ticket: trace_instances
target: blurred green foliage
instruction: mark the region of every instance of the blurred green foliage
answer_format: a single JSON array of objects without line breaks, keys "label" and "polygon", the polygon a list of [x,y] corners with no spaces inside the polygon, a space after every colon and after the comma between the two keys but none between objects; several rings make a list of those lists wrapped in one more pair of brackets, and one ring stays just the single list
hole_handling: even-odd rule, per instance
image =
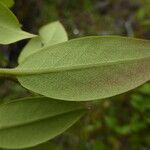
[{"label": "blurred green foliage", "polygon": [[0,0],[0,2],[4,3],[6,6],[10,8],[11,7],[14,5],[14,0]]},{"label": "blurred green foliage", "polygon": [[[31,1],[16,0],[13,10],[27,31],[31,31],[36,32],[39,27],[49,22],[59,20],[63,23],[68,33],[70,38],[74,38],[87,35],[106,35],[111,34],[122,35],[146,39],[150,39],[150,0],[29,0]],[[80,122],[79,122],[69,130],[60,136],[51,141],[52,145],[52,150],[126,150],[150,150],[150,83],[146,83],[146,84],[136,89],[124,94],[107,99],[94,102],[94,106],[89,110],[89,114],[82,118]],[[5,78],[0,78],[0,102],[29,95],[34,95],[34,93],[30,93],[17,84],[17,80],[10,78],[8,82]],[[16,45],[12,45],[9,47],[0,47],[0,66],[2,67],[13,66],[16,62],[16,58],[24,43],[19,43]],[[38,150],[48,150],[48,147],[42,148],[38,147]]]}]

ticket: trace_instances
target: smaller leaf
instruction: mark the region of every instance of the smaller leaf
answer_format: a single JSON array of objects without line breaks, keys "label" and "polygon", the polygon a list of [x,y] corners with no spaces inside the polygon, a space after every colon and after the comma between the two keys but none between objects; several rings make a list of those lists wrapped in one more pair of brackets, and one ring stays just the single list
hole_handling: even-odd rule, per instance
[{"label": "smaller leaf", "polygon": [[27,57],[41,50],[42,47],[48,46],[56,44],[67,41],[68,39],[67,33],[66,32],[62,24],[58,21],[57,22],[53,22],[42,27],[39,31],[39,37],[36,37],[30,40],[28,44],[24,47],[18,59],[19,64],[20,63],[24,61]]},{"label": "smaller leaf", "polygon": [[42,45],[41,40],[39,36],[36,37],[31,39],[23,49],[21,53],[20,54],[19,58],[18,59],[18,63],[20,63],[24,61],[27,57],[34,53],[35,53],[42,48]]},{"label": "smaller leaf", "polygon": [[51,23],[44,26],[39,30],[39,34],[41,38],[42,42],[44,45],[48,45],[48,46],[56,44],[67,41],[68,39],[67,33],[66,32],[64,28],[60,22],[58,21]]},{"label": "smaller leaf", "polygon": [[85,109],[81,104],[81,103],[62,101],[51,99],[44,97],[37,97],[33,98],[26,98],[14,101],[0,105],[0,147],[3,148],[13,148],[11,149],[18,148],[25,148],[38,145],[39,144],[47,141],[53,138],[63,132],[72,125],[82,116],[85,111]]},{"label": "smaller leaf", "polygon": [[34,37],[35,37],[35,35],[28,33],[22,30],[21,31],[20,25],[17,19],[13,13],[2,3],[0,1],[0,44],[9,44],[20,40],[29,38]]}]

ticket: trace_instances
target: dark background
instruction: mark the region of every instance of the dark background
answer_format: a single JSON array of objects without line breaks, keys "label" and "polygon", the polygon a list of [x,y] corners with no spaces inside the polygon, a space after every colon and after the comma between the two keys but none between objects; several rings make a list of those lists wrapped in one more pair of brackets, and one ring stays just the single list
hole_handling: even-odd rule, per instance
[{"label": "dark background", "polygon": [[[63,24],[68,34],[70,39],[90,35],[120,35],[146,39],[150,39],[150,0],[16,0],[12,10],[15,14],[23,26],[23,30],[33,33],[37,33],[39,28],[43,25],[50,22],[58,20]],[[150,83],[146,83],[146,84],[136,89],[124,94],[108,99],[99,101],[94,109],[93,109],[74,126],[62,135],[49,142],[50,143],[49,148],[41,148],[41,150],[119,150],[150,150]],[[9,80],[5,80],[5,78],[0,78],[0,102],[12,99],[32,95],[20,86],[15,79],[11,78]],[[0,67],[15,67],[17,64],[17,58],[22,48],[27,43],[27,39],[8,46],[0,46]]]}]

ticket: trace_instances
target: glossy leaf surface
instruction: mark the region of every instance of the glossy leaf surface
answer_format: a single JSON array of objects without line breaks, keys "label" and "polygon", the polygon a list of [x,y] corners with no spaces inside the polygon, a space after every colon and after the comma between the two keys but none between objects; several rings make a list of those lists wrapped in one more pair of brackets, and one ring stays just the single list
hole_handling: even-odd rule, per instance
[{"label": "glossy leaf surface", "polygon": [[25,62],[19,65],[16,71],[18,74],[18,79],[21,84],[26,88],[30,90],[45,96],[60,99],[75,101],[82,101],[100,99],[113,96],[130,90],[150,80],[150,42],[145,40],[140,40],[131,38],[117,37],[113,37],[90,37],[77,39],[66,42],[56,45],[48,47],[41,51],[27,58]]},{"label": "glossy leaf surface", "polygon": [[85,110],[81,104],[75,102],[71,102],[61,101],[56,100],[43,97],[40,97],[36,98],[25,98],[20,100],[12,101],[12,102],[0,105],[0,147],[5,148],[24,148],[34,146],[49,140],[49,139],[53,138],[63,132],[72,125],[82,116],[85,111]]}]

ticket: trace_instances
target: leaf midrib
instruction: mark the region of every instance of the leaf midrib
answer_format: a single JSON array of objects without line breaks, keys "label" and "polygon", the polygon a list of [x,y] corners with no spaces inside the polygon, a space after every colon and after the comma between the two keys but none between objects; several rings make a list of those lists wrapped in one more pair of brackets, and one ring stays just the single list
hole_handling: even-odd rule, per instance
[{"label": "leaf midrib", "polygon": [[18,124],[20,123],[11,125],[0,127],[0,133],[1,131],[2,130],[6,130],[11,128],[15,128],[28,125],[31,124],[33,124],[37,122],[37,123],[42,121],[45,120],[54,119],[52,118],[57,117],[65,115],[69,113],[71,113],[80,111],[84,111],[87,110],[83,108],[80,108],[72,110],[66,112],[60,113],[62,114],[57,114],[53,116],[49,115],[51,116],[47,116],[42,118],[29,121],[25,122]]},{"label": "leaf midrib", "polygon": [[19,68],[12,69],[12,72],[14,72],[14,74],[21,76],[31,75],[40,74],[55,73],[63,72],[68,71],[82,70],[83,69],[96,68],[106,66],[117,65],[125,63],[140,61],[146,60],[146,59],[150,60],[150,59],[149,55],[148,57],[139,58],[135,59],[130,59],[115,61],[100,63],[91,64],[83,65],[72,66],[62,67],[64,66],[55,68],[41,69],[40,68],[34,69],[22,69],[18,67]]},{"label": "leaf midrib", "polygon": [[28,34],[28,38],[30,34],[30,37],[33,37],[37,35],[31,34],[22,30],[20,29],[22,28],[13,28],[8,26],[4,26],[0,24],[0,28],[6,29],[12,31],[10,32],[14,32],[20,35],[23,35],[27,37]]}]

